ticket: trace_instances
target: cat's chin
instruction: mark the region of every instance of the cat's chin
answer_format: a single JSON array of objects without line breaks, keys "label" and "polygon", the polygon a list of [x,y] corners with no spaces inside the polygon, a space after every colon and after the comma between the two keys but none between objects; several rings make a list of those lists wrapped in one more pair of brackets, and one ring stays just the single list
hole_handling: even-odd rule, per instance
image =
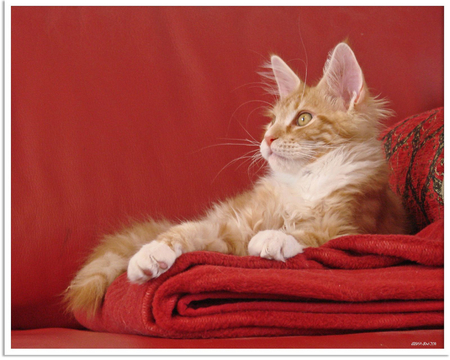
[{"label": "cat's chin", "polygon": [[262,156],[268,163],[273,172],[278,173],[282,173],[289,174],[293,175],[299,172],[304,165],[305,164],[301,161],[284,157],[272,151],[270,147],[264,142],[261,145],[260,150]]},{"label": "cat's chin", "polygon": [[284,161],[288,160],[284,157],[272,152],[269,156],[269,160],[272,159],[276,160],[277,161]]},{"label": "cat's chin", "polygon": [[261,154],[263,158],[271,164],[271,162],[275,162],[273,161],[280,162],[284,162],[288,161],[288,159],[284,157],[277,154],[270,149],[271,148],[264,144],[262,144],[261,149]]},{"label": "cat's chin", "polygon": [[289,174],[293,175],[299,172],[303,166],[302,162],[297,161],[283,157],[274,153],[272,153],[268,156],[267,160],[271,169],[277,173],[282,173]]}]

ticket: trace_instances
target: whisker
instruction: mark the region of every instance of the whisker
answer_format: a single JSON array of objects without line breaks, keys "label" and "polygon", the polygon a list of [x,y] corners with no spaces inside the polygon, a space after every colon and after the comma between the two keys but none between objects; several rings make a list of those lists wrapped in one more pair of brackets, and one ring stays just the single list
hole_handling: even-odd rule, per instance
[{"label": "whisker", "polygon": [[249,136],[252,140],[259,143],[250,133],[240,122],[238,122],[239,124],[243,129]]},{"label": "whisker", "polygon": [[[203,150],[214,147],[221,146],[242,146],[253,147],[258,146],[259,148],[259,142],[243,143],[234,143],[228,142],[230,143],[221,143],[209,145],[201,148],[197,150],[192,151],[191,154],[196,153]],[[235,139],[238,140],[245,140],[250,141],[247,139]],[[235,140],[233,139],[227,139],[230,140]]]},{"label": "whisker", "polygon": [[268,107],[266,106],[261,106],[257,107],[250,112],[247,116],[246,120],[246,124],[247,126],[250,117],[254,112],[260,109],[266,109],[267,111]]},{"label": "whisker", "polygon": [[[255,174],[257,174],[260,170],[264,168],[267,163],[263,157],[262,156],[257,160],[262,160],[258,169],[256,169]],[[257,162],[253,163],[255,164],[256,167]]]},{"label": "whisker", "polygon": [[236,168],[237,169],[238,169],[247,162],[252,160],[255,157],[253,156],[246,156],[243,160],[243,162],[239,164]]},{"label": "whisker", "polygon": [[262,161],[262,163],[260,167],[253,173],[256,174],[259,172],[259,171],[266,163],[265,159],[262,156],[260,152],[254,154],[250,163],[247,170],[247,175],[248,173],[249,178],[251,178],[250,172],[253,167],[260,161]]},{"label": "whisker", "polygon": [[255,152],[259,150],[257,149],[255,149],[239,157],[232,160],[223,167],[221,169],[217,174],[212,181],[213,183],[220,174],[223,171],[230,166],[236,162],[240,160],[248,161],[249,159],[253,158],[254,155],[248,155]]},{"label": "whisker", "polygon": [[235,111],[234,111],[230,117],[229,124],[228,122],[227,133],[225,134],[228,134],[231,122],[235,115],[238,110],[242,107],[250,103],[257,102],[263,103],[271,107],[272,105],[272,104],[264,100],[251,100],[247,101],[238,106]]},{"label": "whisker", "polygon": [[239,86],[230,91],[233,92],[234,92],[238,90],[243,87],[247,86],[250,88],[260,88],[264,90],[265,90],[268,85],[266,82],[262,81],[257,81],[259,82],[249,82]]},{"label": "whisker", "polygon": [[298,21],[298,29],[300,38],[303,48],[305,56],[305,62],[304,60],[305,68],[305,74],[304,83],[305,85],[302,92],[301,99],[302,101],[303,99],[306,87],[308,71],[308,57],[306,48],[302,34],[300,25],[301,23],[302,22]]},{"label": "whisker", "polygon": [[225,140],[238,141],[242,141],[254,144],[259,146],[260,142],[256,140],[249,139],[233,138],[218,138],[221,140]]},{"label": "whisker", "polygon": [[265,160],[262,156],[260,152],[256,153],[253,157],[253,159],[250,164],[249,167],[250,168],[255,165],[258,161],[262,160],[266,161]]}]

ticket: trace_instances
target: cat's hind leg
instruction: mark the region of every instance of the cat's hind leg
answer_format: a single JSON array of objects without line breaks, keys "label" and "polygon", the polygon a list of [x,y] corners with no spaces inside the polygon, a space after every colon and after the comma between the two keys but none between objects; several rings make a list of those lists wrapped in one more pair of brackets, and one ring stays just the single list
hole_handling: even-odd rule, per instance
[{"label": "cat's hind leg", "polygon": [[172,226],[169,222],[162,221],[158,222],[152,220],[147,222],[137,224],[119,233],[105,236],[100,245],[96,248],[76,275],[64,293],[64,300],[70,312],[84,311],[88,316],[93,316],[101,306],[104,296],[109,285],[120,275],[126,271],[130,258],[144,245]]}]

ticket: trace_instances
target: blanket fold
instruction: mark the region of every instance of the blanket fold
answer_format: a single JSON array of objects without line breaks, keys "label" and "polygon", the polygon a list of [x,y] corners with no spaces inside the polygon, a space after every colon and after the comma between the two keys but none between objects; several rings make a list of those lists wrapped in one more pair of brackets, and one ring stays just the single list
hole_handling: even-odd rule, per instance
[{"label": "blanket fold", "polygon": [[439,220],[415,235],[363,235],[347,236],[332,240],[318,248],[307,248],[304,252],[282,263],[255,257],[240,257],[208,252],[196,252],[182,255],[167,272],[143,285],[130,284],[124,273],[112,283],[107,292],[101,311],[93,318],[87,318],[81,313],[75,314],[79,322],[92,330],[176,338],[196,338],[331,334],[365,331],[443,327],[443,221]]}]

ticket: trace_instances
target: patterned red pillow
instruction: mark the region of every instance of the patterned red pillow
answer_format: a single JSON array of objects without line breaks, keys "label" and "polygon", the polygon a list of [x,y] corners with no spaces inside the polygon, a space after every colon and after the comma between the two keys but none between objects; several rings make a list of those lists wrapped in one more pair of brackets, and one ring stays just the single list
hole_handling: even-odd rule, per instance
[{"label": "patterned red pillow", "polygon": [[398,195],[402,197],[403,203],[416,225],[417,231],[437,220],[443,218],[443,183],[444,161],[444,123],[443,108],[438,108],[406,119],[396,124],[382,133],[382,139],[384,143],[387,158],[393,171],[390,180],[391,187]]}]

